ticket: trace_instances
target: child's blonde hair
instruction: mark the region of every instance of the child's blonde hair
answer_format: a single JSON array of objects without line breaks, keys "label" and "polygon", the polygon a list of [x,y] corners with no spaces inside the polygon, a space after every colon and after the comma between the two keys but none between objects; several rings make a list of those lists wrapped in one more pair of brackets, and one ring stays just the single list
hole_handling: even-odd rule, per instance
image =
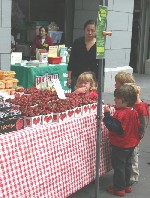
[{"label": "child's blonde hair", "polygon": [[119,81],[121,85],[125,84],[126,83],[135,83],[135,80],[132,74],[129,73],[124,71],[120,71],[122,72],[118,72],[115,77],[115,81]]},{"label": "child's blonde hair", "polygon": [[135,83],[125,83],[125,85],[131,85],[135,90],[137,94],[140,94],[141,93],[141,89],[140,86],[139,86]]},{"label": "child's blonde hair", "polygon": [[80,74],[77,80],[77,85],[76,83],[75,89],[78,88],[78,84],[82,82],[89,82],[90,84],[90,90],[97,90],[97,86],[95,74],[92,72],[84,72]]}]

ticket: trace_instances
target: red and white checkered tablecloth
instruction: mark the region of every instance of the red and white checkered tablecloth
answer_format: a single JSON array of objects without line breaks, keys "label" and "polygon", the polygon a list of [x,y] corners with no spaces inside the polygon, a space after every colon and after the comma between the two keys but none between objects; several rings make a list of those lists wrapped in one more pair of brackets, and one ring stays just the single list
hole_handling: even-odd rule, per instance
[{"label": "red and white checkered tablecloth", "polygon": [[[1,150],[0,154],[1,164],[1,193],[0,197],[7,198],[65,198],[88,184],[95,179],[96,171],[96,130],[97,132],[96,123],[96,114],[90,114],[81,117],[72,119],[63,123],[54,123],[47,125],[42,125],[35,128],[26,128],[17,132],[6,134],[0,136],[1,140],[0,139]],[[110,148],[107,136],[108,131],[102,122],[102,137],[100,151],[100,175],[103,175],[111,169],[110,158]]]}]

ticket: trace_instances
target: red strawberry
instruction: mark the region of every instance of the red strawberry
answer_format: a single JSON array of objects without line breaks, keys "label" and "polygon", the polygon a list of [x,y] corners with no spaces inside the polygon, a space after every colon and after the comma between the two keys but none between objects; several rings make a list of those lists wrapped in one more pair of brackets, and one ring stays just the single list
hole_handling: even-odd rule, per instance
[{"label": "red strawberry", "polygon": [[66,116],[66,114],[60,114],[60,119],[63,121]]},{"label": "red strawberry", "polygon": [[26,119],[26,123],[28,127],[30,124],[30,119]]},{"label": "red strawberry", "polygon": [[24,124],[23,119],[19,118],[16,122],[16,130],[18,130],[22,129]]},{"label": "red strawberry", "polygon": [[79,108],[78,107],[75,111],[75,113],[79,114],[80,112],[81,114],[81,109]]},{"label": "red strawberry", "polygon": [[69,111],[68,114],[69,118],[70,117],[73,115],[74,111]]},{"label": "red strawberry", "polygon": [[94,111],[95,110],[97,106],[96,104],[92,104],[91,107]]}]

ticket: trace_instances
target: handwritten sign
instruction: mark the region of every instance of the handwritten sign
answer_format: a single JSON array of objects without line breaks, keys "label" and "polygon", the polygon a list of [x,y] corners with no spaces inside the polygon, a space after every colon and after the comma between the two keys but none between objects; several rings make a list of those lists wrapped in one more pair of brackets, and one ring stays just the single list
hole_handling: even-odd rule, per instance
[{"label": "handwritten sign", "polygon": [[58,46],[49,46],[48,58],[49,57],[57,57],[58,53]]}]

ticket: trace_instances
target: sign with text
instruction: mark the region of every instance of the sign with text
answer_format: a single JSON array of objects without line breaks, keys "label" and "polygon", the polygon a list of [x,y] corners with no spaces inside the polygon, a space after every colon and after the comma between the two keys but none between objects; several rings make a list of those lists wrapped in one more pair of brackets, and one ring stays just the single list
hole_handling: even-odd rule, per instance
[{"label": "sign with text", "polygon": [[105,31],[107,16],[107,7],[99,5],[101,6],[99,6],[98,17],[97,21],[96,34],[96,59],[99,59],[104,58],[105,54],[105,38],[106,38],[103,34],[104,29]]},{"label": "sign with text", "polygon": [[57,93],[57,94],[60,99],[66,99],[66,97],[63,89],[62,88],[62,87],[58,78],[56,79],[51,79],[53,87],[54,87]]},{"label": "sign with text", "polygon": [[11,55],[11,64],[13,64],[20,63],[21,65],[22,59],[22,52],[12,52]]},{"label": "sign with text", "polygon": [[49,57],[57,57],[58,53],[58,46],[49,46],[48,58]]}]

